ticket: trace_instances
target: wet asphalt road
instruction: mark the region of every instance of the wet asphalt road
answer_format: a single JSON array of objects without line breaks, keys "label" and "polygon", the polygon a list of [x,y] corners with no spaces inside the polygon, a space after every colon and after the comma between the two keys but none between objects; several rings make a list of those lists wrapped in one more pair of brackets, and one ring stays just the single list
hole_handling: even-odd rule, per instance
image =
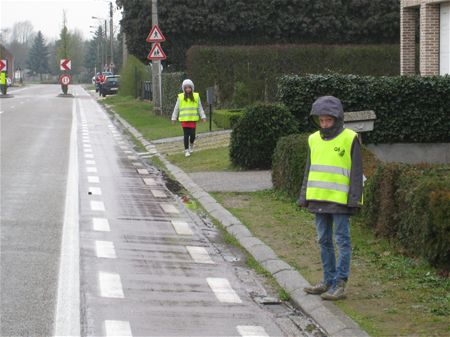
[{"label": "wet asphalt road", "polygon": [[[168,190],[160,172],[135,152],[126,135],[122,133],[92,97],[79,86],[72,87],[74,98],[59,98],[59,86],[44,86],[20,91],[11,98],[2,100],[1,128],[2,134],[2,212],[1,280],[2,294],[2,335],[53,335],[54,324],[59,335],[79,334],[91,336],[311,336],[298,327],[306,326],[312,331],[309,321],[287,306],[278,304],[260,304],[273,294],[253,272],[245,267],[241,253],[223,244],[219,233],[208,220],[188,211],[179,199]],[[14,112],[9,104],[20,99],[22,94],[25,100],[19,112]],[[61,255],[63,269],[58,269]],[[71,135],[72,119],[75,124]]]}]

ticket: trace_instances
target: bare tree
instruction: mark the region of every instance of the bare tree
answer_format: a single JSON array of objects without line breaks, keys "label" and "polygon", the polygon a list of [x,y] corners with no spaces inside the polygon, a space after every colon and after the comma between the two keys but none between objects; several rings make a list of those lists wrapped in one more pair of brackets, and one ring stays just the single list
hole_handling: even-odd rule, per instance
[{"label": "bare tree", "polygon": [[11,36],[11,41],[15,41],[19,43],[20,44],[29,46],[32,42],[34,38],[35,32],[34,34],[34,29],[32,23],[29,21],[23,21],[19,22],[16,22],[13,26]]}]

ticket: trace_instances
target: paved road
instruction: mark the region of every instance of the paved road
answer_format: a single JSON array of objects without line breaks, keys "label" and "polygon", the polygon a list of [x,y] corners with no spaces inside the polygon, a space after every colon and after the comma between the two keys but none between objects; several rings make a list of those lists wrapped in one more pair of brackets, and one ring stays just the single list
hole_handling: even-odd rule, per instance
[{"label": "paved road", "polygon": [[[45,86],[23,90],[2,101],[2,279],[2,335],[41,336],[55,335],[115,336],[310,336],[310,321],[288,306],[273,303],[273,294],[253,272],[245,267],[241,253],[223,243],[221,235],[207,218],[200,218],[186,209],[177,197],[167,190],[165,182],[159,171],[138,156],[131,144],[88,93],[78,86],[72,87],[73,98],[56,97],[59,86]],[[15,101],[24,108],[16,110],[12,106]],[[23,94],[24,103],[18,102]]]},{"label": "paved road", "polygon": [[1,314],[1,336],[11,336],[48,335],[52,334],[57,281],[59,265],[61,226],[63,220],[67,170],[69,137],[72,120],[72,105],[57,97],[57,86],[40,86],[8,91],[12,97],[0,99],[1,147],[1,252]]}]

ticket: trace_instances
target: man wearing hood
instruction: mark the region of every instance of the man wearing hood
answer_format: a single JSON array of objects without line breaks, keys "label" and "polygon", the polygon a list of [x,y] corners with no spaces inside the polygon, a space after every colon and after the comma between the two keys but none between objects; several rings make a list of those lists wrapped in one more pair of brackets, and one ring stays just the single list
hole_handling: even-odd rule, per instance
[{"label": "man wearing hood", "polygon": [[[351,246],[349,220],[351,214],[355,214],[362,204],[363,174],[360,144],[357,135],[354,131],[344,128],[344,116],[342,104],[338,98],[331,96],[324,96],[319,98],[313,103],[310,118],[320,130],[310,135],[308,140],[309,148],[303,182],[298,202],[299,206],[306,208],[315,215],[316,228],[320,247],[323,270],[323,279],[316,285],[304,288],[305,293],[319,295],[325,300],[336,300],[345,298],[345,287],[349,277],[351,256]],[[334,228],[334,234],[339,253],[338,261],[336,262],[335,251],[333,241],[333,224]]]}]

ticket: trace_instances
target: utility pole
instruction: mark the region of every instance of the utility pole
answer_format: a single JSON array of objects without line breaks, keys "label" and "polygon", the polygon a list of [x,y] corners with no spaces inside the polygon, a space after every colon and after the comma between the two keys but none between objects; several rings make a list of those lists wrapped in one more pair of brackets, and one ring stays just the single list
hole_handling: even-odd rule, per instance
[{"label": "utility pole", "polygon": [[114,67],[114,63],[113,48],[113,6],[111,1],[110,3],[110,54],[111,52],[110,63],[111,71],[112,73],[112,68]]},{"label": "utility pole", "polygon": [[[107,54],[108,54],[107,41],[107,21],[105,18],[104,23],[105,37],[104,42],[105,58],[105,65],[109,64],[108,63],[108,59]],[[107,69],[104,69],[104,71],[107,71]]]},{"label": "utility pole", "polygon": [[[160,60],[152,60],[152,91],[154,108],[155,112],[162,114],[161,90],[161,73]],[[158,0],[152,0],[152,26],[158,25],[157,1]],[[152,47],[155,45],[153,43]]]}]

